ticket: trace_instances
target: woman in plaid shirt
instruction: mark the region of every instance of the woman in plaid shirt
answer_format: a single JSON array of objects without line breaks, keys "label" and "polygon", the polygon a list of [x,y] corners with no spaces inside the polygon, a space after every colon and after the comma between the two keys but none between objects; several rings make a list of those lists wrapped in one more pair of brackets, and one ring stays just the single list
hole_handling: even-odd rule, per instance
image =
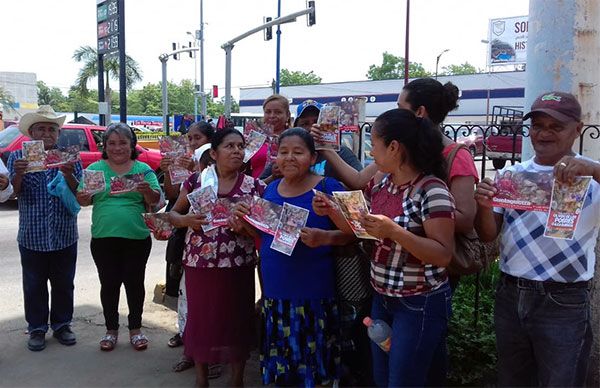
[{"label": "woman in plaid shirt", "polygon": [[[442,382],[445,377],[445,349],[447,326],[451,311],[451,293],[445,268],[450,261],[454,244],[454,206],[452,198],[445,183],[445,162],[442,152],[443,147],[441,133],[435,129],[429,120],[416,117],[413,112],[403,109],[394,109],[381,114],[375,122],[372,134],[372,154],[379,170],[385,174],[382,178],[374,177],[365,190],[365,198],[370,202],[372,214],[363,216],[362,223],[368,233],[380,239],[375,245],[371,255],[371,283],[375,291],[371,317],[386,321],[392,329],[391,349],[388,354],[372,342],[374,380],[377,386],[420,386]],[[349,226],[338,222],[339,218],[328,204],[315,202],[316,211],[329,214],[340,229],[348,231]]]}]

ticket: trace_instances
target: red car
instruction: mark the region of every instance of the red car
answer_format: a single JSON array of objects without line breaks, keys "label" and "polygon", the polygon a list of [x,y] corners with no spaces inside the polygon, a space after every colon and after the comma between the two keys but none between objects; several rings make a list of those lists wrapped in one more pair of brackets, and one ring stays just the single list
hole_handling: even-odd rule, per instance
[{"label": "red car", "polygon": [[464,144],[469,150],[473,158],[478,155],[481,155],[483,151],[485,140],[484,142],[484,137],[479,128],[471,128],[471,130],[459,130],[456,142]]},{"label": "red car", "polygon": [[[80,155],[84,169],[92,163],[101,159],[103,147],[102,140],[105,127],[100,126],[77,124],[65,124],[61,130],[59,135],[58,142],[59,147],[64,147],[76,145],[80,147]],[[11,126],[0,132],[0,155],[6,165],[10,152],[21,149],[23,140],[24,142],[30,139],[22,134],[16,126]],[[155,171],[160,182],[162,183],[164,174],[160,169],[161,156],[159,151],[145,148],[138,145],[137,149],[139,153],[138,160],[147,164]]]}]

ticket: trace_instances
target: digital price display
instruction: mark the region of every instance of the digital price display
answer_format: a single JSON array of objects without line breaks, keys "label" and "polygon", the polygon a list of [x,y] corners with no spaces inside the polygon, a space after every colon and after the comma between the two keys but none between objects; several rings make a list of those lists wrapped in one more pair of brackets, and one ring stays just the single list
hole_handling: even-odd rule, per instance
[{"label": "digital price display", "polygon": [[116,56],[114,52],[119,50],[119,41],[118,37],[119,31],[119,4],[118,0],[97,0],[97,34],[98,42],[97,46],[99,54],[108,54],[112,57]]}]

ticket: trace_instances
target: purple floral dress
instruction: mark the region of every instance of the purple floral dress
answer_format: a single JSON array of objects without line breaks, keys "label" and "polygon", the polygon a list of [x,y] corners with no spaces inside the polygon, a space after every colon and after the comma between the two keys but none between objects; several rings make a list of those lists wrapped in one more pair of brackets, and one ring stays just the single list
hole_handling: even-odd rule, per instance
[{"label": "purple floral dress", "polygon": [[[254,266],[256,262],[255,243],[253,238],[233,233],[228,226],[221,226],[204,233],[201,229],[197,232],[189,228],[186,236],[183,262],[187,267],[204,268],[226,268],[248,266]],[[264,182],[243,174],[239,174],[238,179],[231,191],[225,195],[219,195],[219,198],[228,198],[233,200],[244,197],[261,196],[265,188]],[[184,186],[189,193],[201,187],[199,174],[195,173],[184,182]]]}]

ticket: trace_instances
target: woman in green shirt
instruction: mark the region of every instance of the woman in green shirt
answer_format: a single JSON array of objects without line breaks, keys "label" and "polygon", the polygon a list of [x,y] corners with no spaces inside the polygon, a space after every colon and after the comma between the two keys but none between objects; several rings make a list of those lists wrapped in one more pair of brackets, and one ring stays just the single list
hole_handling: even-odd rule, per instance
[{"label": "woman in green shirt", "polygon": [[[148,207],[158,203],[161,195],[159,183],[152,169],[146,164],[137,160],[136,139],[130,127],[122,123],[108,125],[103,137],[104,149],[101,160],[90,165],[87,170],[103,172],[106,185],[104,191],[93,194],[85,191],[85,184],[77,196],[79,203],[83,206],[93,205],[91,252],[98,271],[101,285],[100,296],[107,329],[106,335],[100,340],[100,349],[108,351],[113,350],[117,342],[119,323],[118,308],[121,284],[124,284],[129,308],[128,322],[129,326],[130,342],[137,351],[147,349],[148,339],[141,331],[141,325],[145,290],[144,285],[145,269],[151,248],[151,240],[149,231],[143,221],[142,215]],[[116,184],[111,191],[111,178],[124,177],[140,181],[131,187],[132,191],[115,194]]]}]

